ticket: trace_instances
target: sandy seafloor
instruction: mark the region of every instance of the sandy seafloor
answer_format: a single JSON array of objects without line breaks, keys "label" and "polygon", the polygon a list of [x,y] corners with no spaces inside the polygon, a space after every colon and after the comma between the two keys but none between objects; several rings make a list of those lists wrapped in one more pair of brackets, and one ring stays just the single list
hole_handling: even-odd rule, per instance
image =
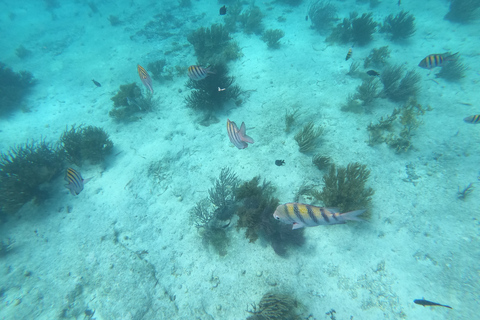
[{"label": "sandy seafloor", "polygon": [[[351,62],[344,60],[349,46],[331,45],[304,20],[309,2],[294,8],[278,3],[266,12],[267,2],[255,2],[265,14],[265,28],[280,28],[286,32],[280,49],[270,51],[258,35],[247,35],[239,29],[232,37],[242,49],[243,57],[228,64],[242,90],[251,90],[240,108],[232,103],[216,115],[221,122],[205,127],[198,124],[199,114],[185,105],[187,76],[153,83],[158,106],[136,123],[116,123],[107,115],[120,84],[140,82],[135,66],[164,58],[169,66],[196,64],[192,45],[166,56],[174,41],[187,45],[186,34],[200,27],[222,22],[217,1],[193,1],[193,8],[178,8],[177,2],[137,1],[107,1],[96,4],[100,13],[92,13],[85,1],[73,1],[53,10],[55,20],[42,1],[0,2],[1,60],[15,70],[30,70],[39,81],[25,102],[31,113],[16,112],[0,121],[0,148],[3,153],[16,144],[43,137],[55,143],[67,126],[80,123],[102,127],[114,142],[114,149],[103,165],[84,165],[80,169],[84,177],[93,177],[79,196],[73,197],[64,186],[63,175],[51,183],[56,195],[40,205],[28,204],[0,225],[0,239],[14,238],[13,249],[0,259],[0,319],[85,319],[85,309],[95,310],[94,319],[246,319],[246,308],[268,292],[291,293],[303,306],[301,313],[304,319],[331,319],[325,313],[335,308],[337,319],[478,319],[480,288],[480,200],[478,187],[464,202],[457,198],[457,190],[478,181],[480,169],[480,125],[464,124],[463,117],[479,113],[479,22],[458,25],[443,19],[450,2],[402,0],[402,8],[416,15],[417,33],[407,41],[395,44],[379,32],[368,46],[354,48]],[[220,257],[212,248],[205,248],[189,213],[197,202],[204,198],[223,167],[228,166],[244,181],[259,174],[277,186],[276,195],[282,203],[290,202],[303,181],[322,187],[322,174],[311,162],[311,154],[301,154],[293,136],[309,119],[326,129],[317,151],[329,155],[338,166],[360,161],[372,170],[369,186],[375,189],[369,222],[306,229],[306,244],[280,258],[264,240],[251,243],[233,227],[228,230],[230,241],[227,256]],[[346,75],[352,60],[362,62],[372,48],[388,45],[392,52],[390,61],[416,69],[422,77],[418,102],[434,109],[426,113],[412,141],[414,149],[398,154],[384,144],[368,146],[367,124],[391,113],[396,104],[381,98],[369,112],[357,114],[340,111],[349,93],[354,93],[361,80]],[[436,79],[434,73],[416,66],[427,54],[459,51],[468,71],[460,83]],[[155,14],[170,11],[182,24],[172,37],[151,42],[130,40]],[[351,11],[374,12],[374,20],[381,22],[388,14],[400,12],[396,1],[383,1],[375,10],[353,1],[336,2],[341,18]],[[227,140],[226,119],[246,124],[255,143],[240,151]],[[300,119],[290,134],[284,133],[284,111],[300,105]],[[147,175],[150,163],[161,160],[165,170],[160,183]],[[412,302],[422,298],[449,305],[454,309],[422,307]],[[21,60],[14,53],[21,44],[34,52],[31,57]],[[113,28],[107,19],[111,13],[125,22]],[[406,165],[414,166],[417,179],[409,181]],[[285,159],[286,166],[274,166],[275,159]],[[91,84],[92,77],[103,84],[100,89]],[[287,22],[276,21],[283,14]]]}]

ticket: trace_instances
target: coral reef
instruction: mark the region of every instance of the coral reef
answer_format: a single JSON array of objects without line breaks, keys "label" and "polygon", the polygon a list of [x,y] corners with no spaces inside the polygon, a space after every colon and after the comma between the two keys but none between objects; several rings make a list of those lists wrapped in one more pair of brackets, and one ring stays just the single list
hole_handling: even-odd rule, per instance
[{"label": "coral reef", "polygon": [[72,163],[81,166],[86,159],[93,164],[97,164],[103,162],[106,156],[111,153],[113,146],[113,142],[109,139],[109,135],[101,128],[93,126],[82,127],[83,125],[76,127],[73,125],[70,130],[66,129],[60,138],[60,143],[61,149],[64,153],[67,160]]},{"label": "coral reef", "polygon": [[449,61],[444,64],[441,69],[436,75],[435,73],[435,77],[440,78],[442,78],[448,81],[455,82],[460,80],[465,77],[465,73],[466,69],[465,65],[461,62],[460,58],[457,54],[456,56],[452,56],[452,60]]},{"label": "coral reef", "polygon": [[209,28],[204,28],[202,27],[191,33],[187,36],[187,40],[194,46],[195,54],[200,65],[204,65],[224,63],[230,60],[234,60],[242,55],[240,49],[236,43],[230,41],[229,31],[221,24],[214,24]]},{"label": "coral reef", "polygon": [[23,205],[31,200],[41,201],[48,196],[47,192],[44,187],[44,184],[48,183],[59,174],[63,164],[62,157],[58,149],[51,147],[44,139],[38,142],[32,141],[12,148],[6,153],[1,153],[0,164],[0,211],[4,213],[14,213],[20,209]]},{"label": "coral reef", "polygon": [[284,224],[274,219],[272,215],[279,204],[279,200],[272,196],[274,189],[270,184],[264,180],[262,185],[259,184],[261,178],[257,176],[251,180],[240,185],[237,189],[236,194],[236,199],[242,203],[236,212],[239,217],[237,225],[237,229],[246,228],[245,235],[251,242],[254,242],[261,236],[270,243],[276,254],[283,256],[287,254],[287,250],[288,246],[301,246],[305,241],[303,233],[303,229],[293,231],[291,225]]},{"label": "coral reef", "polygon": [[15,73],[11,68],[7,67],[4,63],[0,62],[0,117],[9,113],[15,108],[19,107],[20,102],[27,96],[31,88],[35,83],[35,79],[31,73],[27,71],[22,71]]},{"label": "coral reef", "polygon": [[114,108],[108,114],[117,121],[133,122],[141,118],[135,115],[139,112],[143,113],[151,111],[154,106],[154,102],[152,98],[152,94],[148,91],[146,96],[144,97],[140,88],[134,83],[121,85],[118,93],[110,99],[114,102]]},{"label": "coral reef", "polygon": [[335,164],[332,164],[328,173],[323,176],[324,185],[321,191],[317,191],[313,192],[314,197],[322,202],[327,207],[332,207],[339,208],[341,212],[346,212],[363,208],[367,208],[375,191],[366,185],[370,172],[365,165],[356,162],[348,164],[346,168],[342,167],[336,168]]},{"label": "coral reef", "polygon": [[325,156],[321,154],[317,154],[313,156],[312,161],[312,162],[319,170],[323,170],[329,167],[330,166],[331,158],[327,156]]},{"label": "coral reef", "polygon": [[454,22],[463,23],[467,23],[471,21],[479,18],[480,12],[480,0],[450,0],[451,4],[450,5],[449,12],[445,15],[444,19]]},{"label": "coral reef", "polygon": [[329,42],[334,42],[347,43],[352,42],[357,45],[362,46],[368,44],[373,38],[373,34],[375,31],[378,23],[372,20],[372,13],[365,13],[360,17],[358,17],[358,13],[352,11],[349,18],[345,18],[342,22],[335,27],[331,34],[326,40]]},{"label": "coral reef", "polygon": [[[210,75],[201,81],[197,81],[189,80],[187,86],[194,89],[186,99],[187,106],[193,109],[204,111],[211,113],[220,110],[230,100],[236,100],[236,104],[241,105],[241,102],[238,98],[241,92],[241,90],[239,86],[233,84],[235,80],[233,76],[228,76],[227,67],[222,63],[211,68],[215,73]],[[217,90],[219,87],[226,90],[222,91]]]},{"label": "coral reef", "polygon": [[390,33],[392,40],[403,40],[408,38],[412,36],[415,32],[415,17],[411,14],[402,10],[402,11],[395,16],[395,17],[391,14],[385,18],[384,22],[380,29],[380,32]]},{"label": "coral reef", "polygon": [[387,60],[390,56],[390,51],[387,46],[384,46],[379,48],[375,48],[370,51],[369,56],[365,59],[364,63],[364,67],[367,68],[371,66],[373,67],[380,68],[384,66],[389,62]]},{"label": "coral reef", "polygon": [[247,10],[243,13],[239,15],[238,20],[243,28],[245,33],[250,34],[254,33],[257,34],[262,34],[264,27],[262,21],[263,17],[263,13],[261,12],[260,8],[256,6],[252,6],[251,8]]},{"label": "coral reef", "polygon": [[313,121],[311,121],[304,126],[294,137],[297,142],[299,146],[299,151],[303,153],[309,152],[315,149],[317,145],[318,139],[323,133],[323,128],[319,127],[315,130],[315,125]]},{"label": "coral reef", "polygon": [[251,305],[251,310],[246,309],[248,313],[253,314],[246,319],[248,320],[294,320],[299,320],[303,318],[295,312],[298,306],[297,301],[289,295],[272,293],[268,293],[263,296],[258,305],[254,304]]},{"label": "coral reef", "polygon": [[404,68],[403,65],[397,65],[395,66],[389,66],[385,68],[380,76],[381,82],[383,83],[384,87],[382,92],[385,96],[394,101],[406,101],[411,98],[416,96],[416,95],[419,90],[420,75],[413,70],[406,72],[405,76],[403,76],[404,72]]},{"label": "coral reef", "polygon": [[280,46],[279,40],[284,37],[285,33],[282,30],[278,29],[269,29],[264,32],[262,36],[262,40],[267,44],[268,48],[273,49],[278,49]]},{"label": "coral reef", "polygon": [[312,24],[312,27],[319,32],[323,33],[330,29],[334,22],[338,21],[337,14],[337,8],[329,2],[326,2],[322,0],[317,0],[311,4],[309,8],[308,15]]}]

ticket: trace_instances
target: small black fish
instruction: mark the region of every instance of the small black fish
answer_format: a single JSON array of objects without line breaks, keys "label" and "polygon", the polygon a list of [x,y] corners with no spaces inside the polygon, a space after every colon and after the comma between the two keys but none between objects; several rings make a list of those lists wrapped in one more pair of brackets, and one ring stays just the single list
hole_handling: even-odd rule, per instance
[{"label": "small black fish", "polygon": [[425,307],[426,306],[440,306],[448,308],[453,309],[453,308],[447,305],[445,305],[437,303],[422,299],[417,299],[413,301],[415,302],[413,303],[421,305]]},{"label": "small black fish", "polygon": [[219,11],[220,15],[225,15],[227,13],[227,9],[225,5],[222,7],[221,7]]},{"label": "small black fish", "polygon": [[368,73],[367,74],[371,76],[379,76],[380,74],[374,70],[370,70],[366,72]]},{"label": "small black fish", "polygon": [[305,20],[306,21],[308,21],[308,15],[306,15]]},{"label": "small black fish", "polygon": [[92,78],[93,83],[98,87],[101,87],[101,84],[93,79]]},{"label": "small black fish", "polygon": [[275,163],[277,166],[283,166],[285,163],[285,161],[283,160],[276,160]]}]

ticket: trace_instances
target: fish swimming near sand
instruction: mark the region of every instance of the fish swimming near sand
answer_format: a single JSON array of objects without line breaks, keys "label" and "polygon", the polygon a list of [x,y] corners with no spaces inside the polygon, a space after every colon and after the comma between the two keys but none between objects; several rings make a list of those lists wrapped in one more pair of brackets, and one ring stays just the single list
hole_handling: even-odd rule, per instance
[{"label": "fish swimming near sand", "polygon": [[439,306],[448,308],[453,309],[453,308],[447,305],[445,305],[441,304],[426,300],[422,299],[417,299],[413,301],[415,302],[413,303],[421,305],[425,307],[426,306]]},{"label": "fish swimming near sand", "polygon": [[95,80],[93,78],[92,81],[97,87],[101,87],[101,84]]},{"label": "fish swimming near sand", "polygon": [[210,70],[210,67],[203,68],[203,67],[197,65],[193,65],[188,68],[188,74],[189,78],[195,81],[199,81],[205,79],[208,75],[209,74],[214,74],[214,72]]},{"label": "fish swimming near sand", "polygon": [[140,78],[142,82],[150,91],[153,95],[152,80],[147,72],[142,66],[138,65],[137,66],[137,70]]},{"label": "fish swimming near sand", "polygon": [[357,217],[366,210],[358,210],[345,213],[339,213],[337,209],[320,207],[301,203],[287,203],[277,207],[273,215],[274,218],[284,223],[293,225],[292,229],[297,229],[307,227],[312,227],[322,225],[344,224],[348,220],[361,221],[365,221]]},{"label": "fish swimming near sand", "polygon": [[65,181],[69,182],[64,186],[68,189],[69,189],[72,195],[77,195],[83,190],[84,186],[91,178],[86,179],[82,179],[81,173],[72,168],[68,168],[65,177]]},{"label": "fish swimming near sand", "polygon": [[478,115],[472,115],[465,118],[463,120],[467,123],[475,124],[480,123],[480,114],[476,114]]},{"label": "fish swimming near sand", "polygon": [[370,70],[366,72],[368,75],[373,76],[380,76],[380,75],[377,71],[373,70]]},{"label": "fish swimming near sand", "polygon": [[352,55],[353,50],[351,49],[353,48],[350,48],[347,54],[345,59],[346,61],[350,59]]},{"label": "fish swimming near sand", "polygon": [[447,52],[448,53],[438,54],[431,54],[426,57],[422,59],[418,66],[422,68],[430,70],[436,67],[442,67],[446,62],[451,61],[456,59],[456,55],[460,52],[454,53],[456,54],[451,54]]},{"label": "fish swimming near sand", "polygon": [[234,122],[227,119],[227,131],[230,141],[239,149],[244,149],[248,147],[248,143],[254,143],[254,140],[250,137],[246,135],[246,129],[245,124],[243,121],[239,130],[237,126]]}]

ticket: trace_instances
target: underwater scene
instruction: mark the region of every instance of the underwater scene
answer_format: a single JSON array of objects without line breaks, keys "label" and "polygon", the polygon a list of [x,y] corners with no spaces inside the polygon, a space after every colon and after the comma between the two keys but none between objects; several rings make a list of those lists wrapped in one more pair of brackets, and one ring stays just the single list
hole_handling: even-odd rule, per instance
[{"label": "underwater scene", "polygon": [[480,44],[480,0],[244,0],[102,0],[29,0],[0,2],[0,319],[138,320],[159,319],[203,320],[226,319],[275,320],[480,319]]}]

